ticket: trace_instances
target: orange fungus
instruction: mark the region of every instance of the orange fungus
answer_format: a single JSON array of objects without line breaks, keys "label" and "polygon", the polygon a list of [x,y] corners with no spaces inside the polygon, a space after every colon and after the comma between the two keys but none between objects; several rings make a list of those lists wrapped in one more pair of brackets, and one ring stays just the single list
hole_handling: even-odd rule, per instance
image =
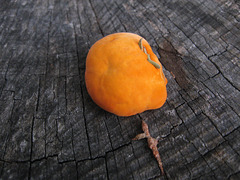
[{"label": "orange fungus", "polygon": [[162,66],[155,54],[153,52],[147,41],[138,35],[131,33],[116,33],[107,36],[99,40],[91,47],[87,56],[86,64],[85,79],[87,90],[89,94],[95,103],[106,111],[113,113],[119,116],[130,116],[147,110],[160,108],[165,103],[167,96],[167,92],[166,88],[167,80],[164,75],[162,70]]}]

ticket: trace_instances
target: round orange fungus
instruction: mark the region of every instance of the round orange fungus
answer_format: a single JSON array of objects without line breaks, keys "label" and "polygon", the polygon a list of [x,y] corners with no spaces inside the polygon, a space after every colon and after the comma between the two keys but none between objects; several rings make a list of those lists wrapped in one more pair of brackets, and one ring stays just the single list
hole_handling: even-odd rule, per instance
[{"label": "round orange fungus", "polygon": [[138,35],[131,33],[115,33],[105,37],[96,42],[91,48],[87,56],[86,65],[85,78],[87,90],[94,102],[102,108],[119,116],[130,116],[147,110],[160,108],[165,103],[167,96],[167,92],[166,88],[167,80],[164,75],[162,70],[162,66],[154,53],[153,53],[151,48],[147,41]]}]

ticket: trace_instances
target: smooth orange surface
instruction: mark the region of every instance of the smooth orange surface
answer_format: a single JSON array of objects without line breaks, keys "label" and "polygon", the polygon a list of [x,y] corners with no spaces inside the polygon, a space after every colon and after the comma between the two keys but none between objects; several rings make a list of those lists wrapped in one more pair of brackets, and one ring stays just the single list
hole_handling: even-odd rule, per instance
[{"label": "smooth orange surface", "polygon": [[130,116],[147,110],[160,108],[165,103],[167,96],[167,92],[166,88],[167,80],[164,75],[162,70],[162,66],[146,40],[141,41],[146,49],[152,60],[160,64],[160,69],[155,68],[151,63],[147,61],[147,56],[139,47],[138,43],[141,38],[139,35],[128,33],[115,33],[105,37],[96,42],[91,48],[87,56],[86,65],[85,78],[87,90],[94,102],[102,108],[119,116]]}]

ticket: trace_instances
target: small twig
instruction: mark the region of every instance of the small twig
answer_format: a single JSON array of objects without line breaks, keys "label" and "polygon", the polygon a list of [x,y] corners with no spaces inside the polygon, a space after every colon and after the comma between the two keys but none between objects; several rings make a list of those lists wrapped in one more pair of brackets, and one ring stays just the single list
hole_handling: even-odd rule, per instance
[{"label": "small twig", "polygon": [[172,71],[170,72],[173,78],[175,79],[175,76],[173,72]]},{"label": "small twig", "polygon": [[139,134],[134,138],[132,139],[135,140],[139,140],[145,138],[147,138],[149,148],[152,150],[153,154],[157,161],[162,174],[163,175],[164,175],[164,171],[163,166],[159,152],[157,148],[158,141],[159,140],[152,137],[151,136],[149,132],[148,125],[144,122],[146,121],[142,121],[142,128],[144,132],[144,133]]},{"label": "small twig", "polygon": [[139,140],[145,138],[146,138],[146,134],[144,133],[140,133],[142,134],[139,134],[134,138],[131,140]]}]

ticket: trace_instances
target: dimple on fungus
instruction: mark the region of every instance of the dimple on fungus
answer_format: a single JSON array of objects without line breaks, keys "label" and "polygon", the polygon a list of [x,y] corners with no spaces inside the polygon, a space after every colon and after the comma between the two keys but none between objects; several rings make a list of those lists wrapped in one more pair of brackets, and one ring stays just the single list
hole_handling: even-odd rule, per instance
[{"label": "dimple on fungus", "polygon": [[166,88],[167,80],[164,75],[162,70],[162,66],[157,57],[153,52],[147,41],[138,35],[131,33],[116,33],[107,36],[99,40],[91,47],[87,56],[86,64],[85,79],[87,90],[89,94],[95,103],[105,110],[120,116],[130,116],[147,110],[160,108],[165,103],[167,96],[167,92]]}]

